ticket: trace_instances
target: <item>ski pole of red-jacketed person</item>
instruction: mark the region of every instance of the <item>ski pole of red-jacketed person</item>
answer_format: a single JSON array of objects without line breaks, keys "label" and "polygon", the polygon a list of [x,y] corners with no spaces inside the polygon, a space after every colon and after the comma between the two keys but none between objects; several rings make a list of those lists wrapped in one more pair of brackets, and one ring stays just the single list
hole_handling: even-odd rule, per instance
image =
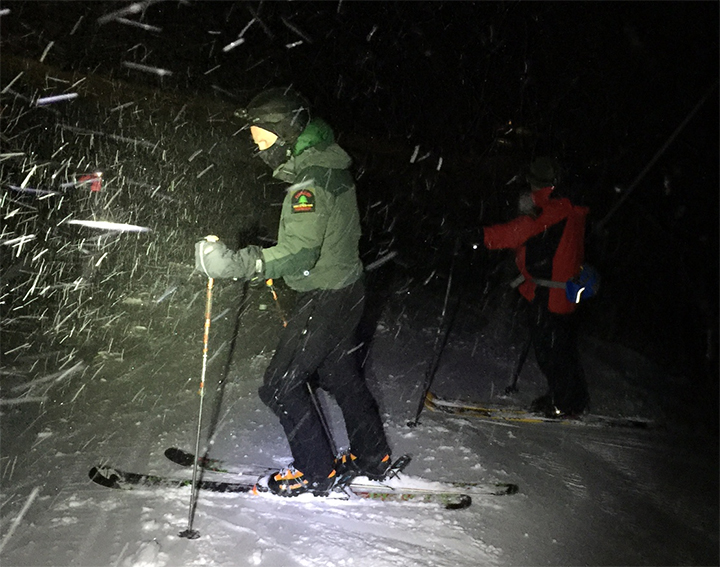
[{"label": "ski pole of red-jacketed person", "polygon": [[[197,490],[198,460],[200,453],[200,439],[202,422],[203,404],[205,389],[205,381],[207,366],[209,335],[211,319],[212,297],[214,278],[208,277],[206,292],[205,321],[204,324],[202,366],[199,392],[200,400],[195,448],[195,456],[193,470],[187,529],[179,533],[179,537],[184,537],[190,539],[197,539],[200,535],[198,531],[193,529],[193,522]],[[206,236],[207,242],[215,242],[219,239],[215,236]]]}]

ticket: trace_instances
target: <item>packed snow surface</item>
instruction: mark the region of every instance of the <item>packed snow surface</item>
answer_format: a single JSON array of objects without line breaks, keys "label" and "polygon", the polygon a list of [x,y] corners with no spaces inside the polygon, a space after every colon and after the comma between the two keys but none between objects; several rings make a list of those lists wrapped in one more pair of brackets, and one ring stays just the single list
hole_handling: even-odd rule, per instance
[{"label": "packed snow surface", "polygon": [[[718,445],[717,390],[716,368],[717,208],[717,181],[717,121],[709,75],[716,74],[717,10],[704,2],[621,5],[537,2],[10,2],[2,2],[0,202],[0,354],[0,565],[5,566],[179,567],[190,566],[475,567],[479,565],[718,565]],[[292,84],[312,99],[352,158],[363,225],[361,253],[368,275],[368,317],[356,352],[379,404],[394,455],[412,454],[404,482],[412,484],[446,481],[518,484],[517,495],[473,495],[473,506],[459,511],[425,504],[201,493],[192,508],[190,489],[116,491],[92,483],[87,472],[98,465],[187,479],[193,474],[163,457],[166,447],[194,450],[199,418],[205,279],[193,270],[192,243],[213,233],[232,246],[273,244],[284,186],[274,183],[234,112],[267,86]],[[438,397],[524,406],[546,389],[531,353],[519,377],[519,393],[504,395],[526,340],[518,294],[505,284],[517,276],[509,254],[480,251],[481,227],[514,211],[523,169],[542,145],[567,160],[565,180],[577,179],[596,223],[625,200],[639,171],[642,183],[591,248],[600,250],[604,291],[588,303],[580,344],[595,414],[653,420],[648,430],[504,422],[423,411],[413,428],[426,376]],[[266,288],[219,280],[215,285],[200,448],[231,466],[281,467],[289,462],[289,448],[277,420],[258,398],[257,390],[277,342],[281,321]],[[702,96],[708,102],[650,171],[648,161]],[[347,445],[338,408],[320,391],[339,449]],[[177,536],[191,524],[201,533],[194,541]],[[293,293],[276,281],[285,310]],[[672,370],[670,376],[635,351]]]},{"label": "packed snow surface", "polygon": [[[192,520],[201,537],[193,541],[177,536],[189,523],[190,489],[117,491],[92,484],[87,475],[92,465],[105,464],[133,471],[190,478],[192,472],[166,460],[162,452],[171,445],[193,450],[198,415],[201,356],[202,306],[174,303],[167,314],[186,324],[188,331],[152,337],[152,348],[121,360],[100,355],[86,364],[68,363],[44,372],[43,355],[5,368],[3,384],[27,384],[22,393],[43,400],[2,405],[2,564],[6,566],[296,566],[449,567],[487,565],[710,565],[718,561],[718,493],[717,442],[699,423],[671,421],[676,384],[636,354],[589,338],[580,342],[597,413],[645,417],[658,426],[645,430],[509,423],[423,412],[416,427],[410,427],[439,328],[440,303],[419,286],[387,303],[365,358],[365,374],[379,401],[395,456],[408,452],[414,457],[406,471],[412,481],[517,482],[520,492],[510,496],[474,496],[471,508],[456,511],[424,504],[200,493]],[[251,287],[236,341],[232,343],[241,286],[230,283],[218,286],[215,309],[229,314],[213,321],[202,439],[211,456],[233,465],[282,466],[290,454],[279,424],[255,394],[280,330],[276,313],[265,308],[267,291]],[[432,388],[443,396],[501,403],[524,403],[543,392],[543,380],[530,356],[522,373],[514,401],[503,394],[520,348],[513,344],[514,314],[502,301],[482,314],[465,309],[455,318]],[[340,446],[345,442],[338,410],[321,394]],[[136,313],[138,325],[153,311],[139,308]]]}]

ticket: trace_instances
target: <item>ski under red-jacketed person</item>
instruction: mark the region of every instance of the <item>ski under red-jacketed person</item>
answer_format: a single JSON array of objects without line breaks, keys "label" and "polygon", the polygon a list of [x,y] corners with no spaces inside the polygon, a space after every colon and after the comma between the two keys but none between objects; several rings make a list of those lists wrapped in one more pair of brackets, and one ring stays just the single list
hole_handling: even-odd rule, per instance
[{"label": "ski under red-jacketed person", "polygon": [[[296,303],[290,314],[259,391],[260,399],[277,415],[286,435],[293,458],[293,464],[260,480],[256,488],[287,496],[308,492],[325,494],[334,488],[338,479],[361,474],[373,479],[383,479],[391,463],[390,451],[377,404],[367,386],[357,358],[357,330],[364,307],[365,295],[363,269],[358,248],[361,231],[355,184],[350,172],[351,158],[334,140],[332,129],[322,119],[312,116],[307,101],[291,88],[276,88],[261,93],[235,115],[246,120],[260,157],[273,171],[273,177],[291,184],[283,200],[277,244],[267,248],[251,246],[232,252],[224,243],[205,240],[196,243],[196,267],[210,277],[248,280],[282,278],[289,287],[298,292]],[[344,417],[351,453],[337,457],[308,387],[311,382],[330,393],[338,403]]]},{"label": "ski under red-jacketed person", "polygon": [[585,223],[590,209],[574,205],[568,198],[552,198],[557,170],[551,159],[542,157],[534,160],[526,177],[531,191],[521,194],[519,201],[519,216],[509,222],[484,228],[484,244],[489,249],[513,249],[520,274],[518,290],[530,305],[528,315],[531,337],[538,365],[546,378],[548,385],[548,392],[532,402],[531,410],[552,417],[579,415],[585,410],[589,402],[588,388],[578,354],[576,322],[572,316],[578,305],[567,299],[564,283],[580,274],[584,256]]}]

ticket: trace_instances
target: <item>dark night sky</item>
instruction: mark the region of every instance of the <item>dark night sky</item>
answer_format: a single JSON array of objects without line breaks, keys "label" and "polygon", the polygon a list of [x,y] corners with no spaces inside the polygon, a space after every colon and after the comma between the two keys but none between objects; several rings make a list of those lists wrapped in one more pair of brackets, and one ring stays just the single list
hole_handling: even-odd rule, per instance
[{"label": "dark night sky", "polygon": [[[488,192],[480,175],[486,159],[500,155],[496,133],[510,121],[532,133],[530,145],[518,144],[512,158],[523,164],[538,152],[555,154],[570,178],[584,184],[595,223],[621,198],[614,187],[627,188],[706,94],[708,99],[640,182],[609,224],[610,237],[604,248],[626,256],[596,257],[598,264],[609,264],[606,281],[612,284],[612,266],[628,266],[622,277],[664,282],[679,271],[687,272],[707,290],[718,290],[718,2],[196,2],[186,1],[144,2],[144,11],[123,17],[163,30],[155,31],[103,20],[103,16],[129,7],[131,2],[4,2],[1,7],[11,11],[0,19],[3,52],[38,60],[61,70],[87,72],[161,90],[209,95],[239,106],[265,87],[293,83],[346,140],[359,140],[365,152],[392,155],[399,161],[381,174],[369,172],[363,183],[382,194],[406,191],[398,177],[415,146],[431,152],[433,165],[441,156],[445,164],[440,176],[430,174],[444,203],[443,217],[452,218],[461,200],[470,206],[472,224],[495,221],[508,212],[486,207],[481,219],[476,212]],[[662,296],[669,304],[686,295],[688,284],[674,282]],[[172,71],[164,77],[127,68],[126,61]],[[713,291],[705,297],[708,318],[717,322],[717,297]],[[225,50],[255,17],[259,19],[244,32],[244,43]]]},{"label": "dark night sky", "polygon": [[[551,152],[575,172],[590,167],[607,184],[629,185],[718,77],[718,2],[145,2],[145,12],[123,16],[162,29],[158,33],[101,18],[130,6],[130,2],[62,2],[3,2],[13,14],[2,18],[3,49],[38,59],[53,40],[44,62],[67,69],[87,71],[165,89],[185,89],[214,94],[242,104],[264,86],[293,82],[342,133],[369,133],[399,147],[421,145],[443,156],[448,164],[465,156],[486,152],[498,128],[510,121],[538,132],[542,142],[535,150]],[[691,121],[646,181],[658,185],[666,171],[675,171],[682,191],[673,196],[700,211],[716,211],[718,138],[717,88],[695,119]],[[128,61],[170,70],[174,75],[162,79],[121,66]],[[225,52],[222,48],[236,40],[255,15],[260,19],[243,33],[244,43]],[[638,199],[647,194],[646,206],[654,207],[652,189],[637,188]],[[596,213],[611,206],[611,198],[594,202]],[[716,218],[701,219],[706,231]]]},{"label": "dark night sky", "polygon": [[[103,16],[126,7],[130,2],[4,2],[14,13],[2,19],[4,48],[38,58],[51,40],[55,41],[45,62],[174,89],[178,88],[215,93],[242,104],[264,86],[293,82],[340,131],[363,132],[436,150],[447,158],[487,149],[497,128],[510,121],[536,131],[544,142],[537,150],[552,152],[573,168],[601,163],[600,172],[614,183],[630,183],[718,77],[718,2],[177,2],[150,3],[143,14],[125,14],[129,18],[163,29],[158,33],[114,22],[100,23]],[[693,187],[697,185],[698,168],[717,178],[717,89],[695,120],[691,121],[667,157]],[[123,60],[171,70],[174,76],[160,79],[122,67]],[[243,32],[244,43],[225,52],[222,48],[236,40],[255,14],[260,20]]]},{"label": "dark night sky", "polygon": [[[216,85],[229,90],[243,102],[262,85],[291,82],[344,123],[359,125],[395,136],[412,133],[431,145],[451,145],[467,139],[482,144],[488,128],[511,119],[563,136],[568,129],[583,130],[584,137],[596,139],[597,150],[609,155],[619,143],[647,142],[653,149],[669,134],[718,76],[718,2],[337,2],[162,2],[149,5],[144,14],[125,16],[163,29],[159,34],[113,22],[98,24],[99,17],[127,6],[130,2],[5,2],[15,13],[2,21],[12,41],[6,48],[42,53],[49,40],[57,42],[46,61],[62,60],[65,66],[138,79],[137,74],[117,66],[123,59],[172,70],[176,75],[164,87],[187,86],[200,90]],[[246,30],[243,44],[224,53],[221,49],[235,40],[256,13],[262,22]],[[80,16],[84,17],[75,33],[70,35]],[[577,132],[569,135],[573,141],[583,139]]]}]

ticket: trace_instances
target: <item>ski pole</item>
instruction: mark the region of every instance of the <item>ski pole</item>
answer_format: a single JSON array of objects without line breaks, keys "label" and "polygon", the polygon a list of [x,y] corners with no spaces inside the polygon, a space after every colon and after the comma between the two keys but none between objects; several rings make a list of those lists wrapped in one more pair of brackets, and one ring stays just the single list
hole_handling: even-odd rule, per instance
[{"label": "ski pole", "polygon": [[[212,277],[208,277],[206,292],[206,296],[205,317],[203,339],[203,351],[201,375],[199,394],[200,400],[196,439],[195,450],[195,456],[193,470],[190,503],[189,502],[188,524],[187,529],[179,533],[179,537],[183,537],[189,539],[196,539],[200,536],[199,531],[193,529],[194,508],[197,492],[198,459],[200,454],[200,441],[205,384],[210,326],[211,320],[212,295],[214,280]],[[207,242],[214,242],[218,241],[218,236],[206,236]]]},{"label": "ski pole", "polygon": [[712,92],[718,85],[717,79],[699,101],[696,105],[676,129],[665,143],[658,151],[629,187],[611,209],[597,224],[595,228],[595,233],[600,233],[609,220],[613,215],[623,204],[647,173],[698,111],[702,106]]},{"label": "ski pole", "polygon": [[452,327],[462,297],[459,297],[452,316],[443,335],[441,332],[444,325],[447,308],[452,282],[455,260],[459,247],[459,241],[456,241],[455,252],[454,250],[444,301],[443,307],[433,350],[433,357],[430,364],[427,369],[423,387],[416,412],[412,420],[408,421],[407,426],[412,427],[417,426],[420,414],[425,406],[425,401],[428,393],[432,385],[437,368]]},{"label": "ski pole", "polygon": [[339,455],[338,448],[335,442],[326,417],[310,382],[306,382],[307,387],[313,404],[321,423],[333,453],[336,457]]},{"label": "ski pole", "polygon": [[214,437],[217,432],[221,406],[224,398],[224,393],[232,361],[240,333],[241,320],[248,294],[249,281],[245,280],[242,287],[242,293],[237,312],[235,316],[235,323],[225,364],[219,378],[215,393],[213,406],[208,427],[207,443],[204,457],[208,457],[209,448],[214,442]]},{"label": "ski pole", "polygon": [[274,303],[276,307],[280,317],[283,323],[283,327],[287,327],[288,322],[280,305],[278,296],[275,289],[273,279],[267,279],[266,284],[270,291],[274,300]]},{"label": "ski pole", "polygon": [[518,392],[517,383],[518,379],[530,350],[532,343],[532,335],[531,335],[524,346],[519,359],[514,370],[512,382],[505,390],[505,394],[509,394],[513,393]]}]

